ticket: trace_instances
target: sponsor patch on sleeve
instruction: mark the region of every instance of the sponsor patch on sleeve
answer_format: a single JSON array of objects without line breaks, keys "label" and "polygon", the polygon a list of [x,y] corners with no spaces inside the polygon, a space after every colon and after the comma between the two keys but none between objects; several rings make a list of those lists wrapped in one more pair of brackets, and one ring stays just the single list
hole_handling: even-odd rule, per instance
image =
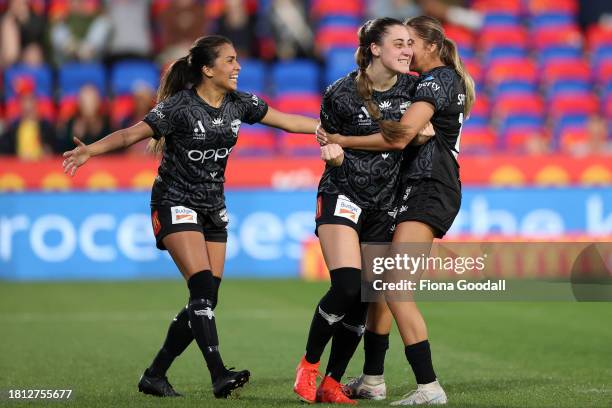
[{"label": "sponsor patch on sleeve", "polygon": [[362,209],[358,206],[352,202],[344,195],[339,195],[336,204],[334,215],[348,219],[357,224],[362,211]]},{"label": "sponsor patch on sleeve", "polygon": [[172,220],[172,224],[195,223],[197,223],[197,213],[193,210],[183,206],[172,206],[171,209]]}]

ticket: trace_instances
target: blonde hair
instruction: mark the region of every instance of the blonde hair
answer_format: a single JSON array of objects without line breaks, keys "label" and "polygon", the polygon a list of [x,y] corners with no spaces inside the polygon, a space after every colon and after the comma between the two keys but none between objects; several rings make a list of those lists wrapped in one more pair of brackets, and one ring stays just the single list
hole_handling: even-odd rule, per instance
[{"label": "blonde hair", "polygon": [[456,44],[450,39],[446,37],[443,27],[437,19],[427,16],[421,16],[409,19],[405,22],[406,26],[413,28],[416,32],[418,36],[428,44],[436,44],[440,59],[446,66],[452,66],[460,77],[465,87],[466,97],[464,108],[464,115],[468,117],[475,100],[475,84],[473,79],[468,72],[459,55]]}]

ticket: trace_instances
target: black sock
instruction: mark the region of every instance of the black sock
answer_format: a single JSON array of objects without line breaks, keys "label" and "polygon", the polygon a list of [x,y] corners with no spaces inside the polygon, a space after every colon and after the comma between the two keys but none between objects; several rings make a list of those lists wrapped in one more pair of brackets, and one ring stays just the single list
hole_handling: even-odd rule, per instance
[{"label": "black sock", "polygon": [[213,275],[214,285],[214,291],[213,306],[213,310],[215,309],[218,303],[218,295],[220,286],[222,279],[222,278],[214,276]]},{"label": "black sock", "polygon": [[367,375],[383,375],[384,371],[384,363],[386,352],[389,347],[389,334],[379,334],[366,330],[364,337],[364,344],[365,358],[363,370],[363,373]]},{"label": "black sock", "polygon": [[188,346],[194,338],[193,334],[189,325],[188,307],[184,307],[176,316],[171,323],[168,330],[166,338],[162,347],[157,354],[149,368],[149,374],[156,377],[161,377],[165,376],[167,371],[176,357],[178,357]]},{"label": "black sock", "polygon": [[367,314],[368,303],[364,302],[362,303],[359,298],[359,301],[349,312],[340,324],[338,324],[333,334],[332,343],[328,365],[325,373],[340,382],[350,361],[354,354],[365,331],[365,322]]},{"label": "black sock", "polygon": [[427,339],[418,343],[406,346],[405,349],[405,354],[407,359],[411,366],[415,376],[417,384],[425,384],[430,383],[436,380],[436,376],[433,368],[430,345]]},{"label": "black sock", "polygon": [[330,271],[331,281],[331,286],[329,290],[323,297],[317,306],[311,324],[307,342],[305,360],[313,364],[319,362],[324,349],[331,338],[337,323],[341,321],[354,303],[359,300],[360,295],[361,277],[361,270],[354,268],[340,268]]},{"label": "black sock", "polygon": [[190,291],[190,299],[188,307],[191,329],[198,345],[202,352],[210,372],[213,382],[226,371],[219,352],[219,344],[216,327],[214,312],[212,308],[213,303],[210,299],[214,296],[214,282],[210,269],[193,274],[187,283]]}]

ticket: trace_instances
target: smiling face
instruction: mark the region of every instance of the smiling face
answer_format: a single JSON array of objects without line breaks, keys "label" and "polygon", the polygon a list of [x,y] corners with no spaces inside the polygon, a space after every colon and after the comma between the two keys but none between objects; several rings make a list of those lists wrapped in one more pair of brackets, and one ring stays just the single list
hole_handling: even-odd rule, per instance
[{"label": "smiling face", "polygon": [[396,73],[408,73],[410,70],[410,66],[413,55],[411,44],[411,39],[408,31],[404,25],[394,25],[387,28],[380,44],[375,44],[371,45],[372,55],[387,69]]},{"label": "smiling face", "polygon": [[218,55],[212,67],[203,66],[203,74],[217,87],[229,92],[235,91],[237,88],[238,75],[241,67],[237,60],[237,55],[233,46],[229,44],[223,44],[217,48]]}]

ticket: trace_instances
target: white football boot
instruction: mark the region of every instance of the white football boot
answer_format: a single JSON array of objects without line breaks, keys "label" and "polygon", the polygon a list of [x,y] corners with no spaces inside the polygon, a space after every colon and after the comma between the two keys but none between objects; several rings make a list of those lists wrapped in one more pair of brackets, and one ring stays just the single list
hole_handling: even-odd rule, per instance
[{"label": "white football boot", "polygon": [[418,384],[417,390],[414,390],[407,394],[400,400],[391,403],[390,405],[396,406],[407,405],[442,405],[447,403],[447,397],[443,389],[437,380],[427,384]]},{"label": "white football boot", "polygon": [[358,377],[353,378],[344,385],[345,392],[350,398],[357,399],[382,400],[386,399],[386,387],[384,377],[384,375],[368,375],[362,374]]}]

